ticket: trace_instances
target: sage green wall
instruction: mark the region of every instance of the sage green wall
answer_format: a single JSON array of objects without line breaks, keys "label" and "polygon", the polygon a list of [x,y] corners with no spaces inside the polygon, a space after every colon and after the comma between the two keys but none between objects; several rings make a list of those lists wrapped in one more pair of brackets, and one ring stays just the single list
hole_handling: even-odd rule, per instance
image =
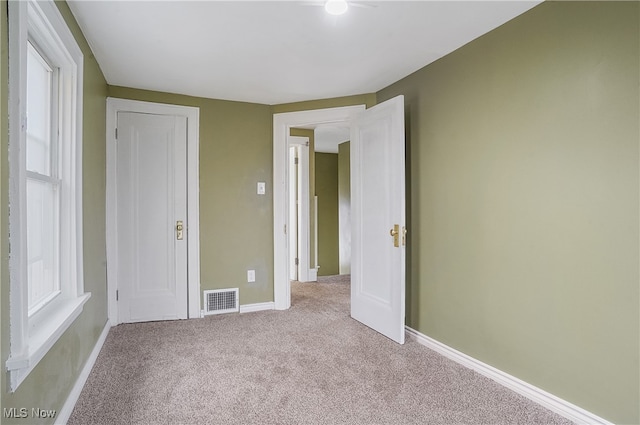
[{"label": "sage green wall", "polygon": [[316,192],[318,199],[318,262],[320,267],[318,270],[318,276],[327,276],[339,274],[339,240],[338,217],[338,154],[315,152],[315,158],[316,166],[315,170]]},{"label": "sage green wall", "polygon": [[345,142],[338,145],[338,187],[339,231],[339,274],[351,274],[351,202],[350,179],[350,142]]},{"label": "sage green wall", "polygon": [[[2,373],[1,408],[36,408],[60,410],[66,400],[99,336],[107,320],[105,226],[105,124],[107,87],[104,77],[66,3],[55,1],[84,54],[83,146],[84,285],[85,291],[93,293],[81,315],[63,335],[14,393],[7,392],[6,373]],[[0,151],[2,175],[1,187],[2,249],[0,268],[2,272],[1,295],[1,330],[2,352],[0,362],[4,366],[9,354],[9,300],[7,215],[8,207],[8,186],[7,161],[8,137],[6,122],[7,110],[6,73],[8,60],[7,51],[7,28],[6,1],[1,4],[2,54],[0,59],[2,80],[1,98],[2,124]],[[24,423],[25,419],[14,419],[2,418],[2,424]],[[46,423],[52,421],[29,418],[29,423]]]},{"label": "sage green wall", "polygon": [[376,94],[371,93],[369,94],[365,94],[341,97],[308,101],[283,104],[272,106],[272,113],[282,113],[331,108],[359,105],[365,104],[367,108],[374,106],[376,103]]},{"label": "sage green wall", "polygon": [[[109,93],[111,97],[198,107],[200,111],[200,231],[201,290],[239,287],[240,305],[273,301],[273,271],[272,128],[271,106],[239,102],[216,100],[150,91],[110,86]],[[257,195],[256,187],[259,181],[266,182],[266,195]],[[256,270],[256,283],[247,283],[247,272],[250,268]]]},{"label": "sage green wall", "polygon": [[410,279],[407,290],[407,324],[420,332],[616,423],[640,423],[639,314],[639,74],[639,4],[635,2],[545,2],[528,12],[376,94],[379,102],[401,94],[405,94],[410,176]]}]

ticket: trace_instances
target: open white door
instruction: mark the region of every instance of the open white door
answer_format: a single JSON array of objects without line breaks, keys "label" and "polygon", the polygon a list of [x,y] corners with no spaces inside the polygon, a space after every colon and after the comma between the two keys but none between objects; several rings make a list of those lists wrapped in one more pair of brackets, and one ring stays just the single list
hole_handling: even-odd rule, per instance
[{"label": "open white door", "polygon": [[[293,265],[297,266],[297,280],[301,282],[311,282],[309,265],[310,261],[310,239],[309,184],[309,137],[289,136],[288,141],[289,148],[295,147],[297,155],[296,195],[297,201],[297,215],[295,223],[290,222],[290,228],[296,227],[295,234],[297,237],[297,262]],[[290,176],[289,180],[291,185],[292,176]]]},{"label": "open white door", "polygon": [[298,192],[298,146],[290,146],[289,150],[289,227],[288,231],[289,239],[289,279],[293,281],[298,280]]},{"label": "open white door", "polygon": [[398,96],[363,112],[352,122],[351,133],[352,260],[351,277],[351,316],[355,319],[397,342],[403,345],[405,333],[405,189],[405,144],[404,121],[404,96]]}]

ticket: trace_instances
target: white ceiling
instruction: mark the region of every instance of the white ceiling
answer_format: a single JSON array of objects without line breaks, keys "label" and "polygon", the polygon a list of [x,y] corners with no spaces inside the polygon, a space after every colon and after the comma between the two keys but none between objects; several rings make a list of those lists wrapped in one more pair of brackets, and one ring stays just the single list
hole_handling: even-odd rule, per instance
[{"label": "white ceiling", "polygon": [[333,153],[338,154],[338,146],[339,144],[350,140],[350,129],[348,126],[340,127],[333,124],[326,125],[317,125],[314,130],[314,152]]},{"label": "white ceiling", "polygon": [[376,7],[350,7],[345,16],[331,17],[314,1],[102,1],[68,0],[69,5],[85,35],[109,84],[219,99],[276,104],[375,92],[421,68],[533,7],[541,1],[359,1]]}]

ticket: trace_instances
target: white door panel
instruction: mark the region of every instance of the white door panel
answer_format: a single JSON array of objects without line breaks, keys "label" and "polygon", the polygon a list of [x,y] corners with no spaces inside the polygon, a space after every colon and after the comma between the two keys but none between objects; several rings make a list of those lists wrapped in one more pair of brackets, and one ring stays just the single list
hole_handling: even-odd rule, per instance
[{"label": "white door panel", "polygon": [[[405,226],[405,153],[404,128],[404,97],[399,96],[363,112],[352,124],[351,137],[352,254],[351,316],[400,344],[404,343],[405,287],[405,251],[403,230]],[[398,246],[394,246],[394,238],[390,233],[394,228],[394,224],[398,226]]]},{"label": "white door panel", "polygon": [[297,184],[298,176],[298,168],[297,161],[298,155],[297,150],[297,146],[290,146],[289,149],[289,208],[289,227],[288,231],[289,237],[289,249],[290,259],[289,263],[290,269],[290,280],[298,280],[298,263],[297,265],[298,253],[298,194]]},{"label": "white door panel", "polygon": [[290,241],[290,246],[296,245],[298,262],[296,274],[299,282],[311,282],[309,265],[310,263],[310,221],[309,188],[309,137],[291,136],[286,138],[289,149],[294,148],[298,159],[296,170],[296,176],[289,175],[290,191],[295,189],[296,195],[289,194],[292,198],[294,195],[297,199],[297,216],[294,220],[290,220],[289,226],[292,232],[289,237],[297,237],[296,241]]},{"label": "white door panel", "polygon": [[[119,112],[118,117],[117,167],[117,211],[119,323],[187,318],[187,273],[186,118],[174,116]],[[184,230],[182,240],[176,240],[176,221],[182,221]]]}]

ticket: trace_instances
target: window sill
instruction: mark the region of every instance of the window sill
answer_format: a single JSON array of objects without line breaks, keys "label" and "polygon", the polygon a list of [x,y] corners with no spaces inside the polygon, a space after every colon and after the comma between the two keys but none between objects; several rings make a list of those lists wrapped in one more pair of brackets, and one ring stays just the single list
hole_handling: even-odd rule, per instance
[{"label": "window sill", "polygon": [[62,335],[80,314],[83,310],[83,307],[90,297],[92,293],[86,293],[76,298],[66,301],[60,305],[46,321],[42,323],[29,334],[28,343],[26,353],[16,356],[11,356],[6,363],[6,367],[10,374],[11,391],[15,391],[29,374],[44,357]]}]

